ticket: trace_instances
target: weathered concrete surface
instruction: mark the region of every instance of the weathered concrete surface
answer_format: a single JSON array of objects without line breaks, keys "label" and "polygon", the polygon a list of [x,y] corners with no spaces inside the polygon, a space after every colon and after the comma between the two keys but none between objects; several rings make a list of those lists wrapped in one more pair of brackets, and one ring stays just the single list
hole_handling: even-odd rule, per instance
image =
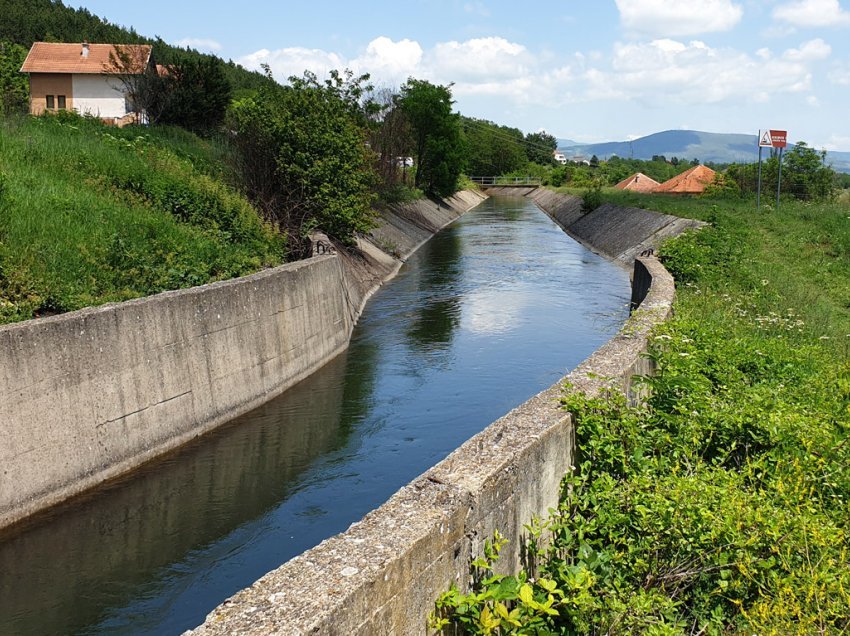
[{"label": "weathered concrete surface", "polygon": [[620,207],[610,204],[604,204],[591,212],[582,213],[580,198],[540,188],[527,195],[553,218],[569,235],[596,252],[630,266],[636,256],[646,250],[655,248],[666,238],[677,235],[688,229],[699,227],[704,224],[694,220],[680,218],[645,209]]},{"label": "weathered concrete surface", "polygon": [[[398,269],[401,262],[364,240],[362,253],[318,257],[234,280],[7,326],[0,328],[0,521],[1,529],[128,471],[267,401],[313,372],[344,349],[367,296]],[[401,213],[421,230],[400,246],[400,255],[407,255],[432,233],[481,201],[483,195],[462,193],[439,207],[431,201],[416,202]]]},{"label": "weathered concrete surface", "polygon": [[[218,606],[193,634],[204,636],[231,634],[363,634],[427,634],[427,617],[439,593],[454,583],[467,590],[470,557],[480,554],[483,542],[497,529],[510,540],[498,565],[505,571],[517,570],[524,524],[557,505],[561,479],[572,462],[574,432],[569,415],[559,409],[563,381],[542,392],[484,430],[348,530],[293,559]],[[592,394],[615,386],[630,392],[632,375],[652,371],[643,356],[651,329],[670,315],[674,293],[673,280],[655,258],[639,258],[636,264],[641,273],[634,297],[641,302],[622,331],[565,378],[575,389]]]}]

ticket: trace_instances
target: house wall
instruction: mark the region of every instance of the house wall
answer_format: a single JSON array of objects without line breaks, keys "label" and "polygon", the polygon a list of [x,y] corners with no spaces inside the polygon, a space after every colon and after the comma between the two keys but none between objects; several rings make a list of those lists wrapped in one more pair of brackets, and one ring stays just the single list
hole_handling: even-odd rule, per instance
[{"label": "house wall", "polygon": [[123,87],[120,81],[110,76],[86,74],[77,74],[72,76],[74,107],[80,114],[87,114],[103,118],[120,118],[127,114]]},{"label": "house wall", "polygon": [[46,95],[66,95],[66,109],[70,109],[74,106],[72,81],[70,75],[66,74],[40,73],[35,74],[30,74],[30,92],[31,96],[30,105],[30,112],[34,115],[41,115],[46,109]]}]

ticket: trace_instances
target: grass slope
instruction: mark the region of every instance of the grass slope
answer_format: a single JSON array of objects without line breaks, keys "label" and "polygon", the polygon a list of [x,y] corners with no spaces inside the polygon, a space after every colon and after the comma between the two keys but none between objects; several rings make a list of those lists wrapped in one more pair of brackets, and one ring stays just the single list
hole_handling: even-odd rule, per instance
[{"label": "grass slope", "polygon": [[[712,226],[668,243],[660,254],[678,282],[674,318],[655,333],[651,352],[660,366],[647,405],[632,409],[616,394],[602,399],[568,398],[565,406],[577,416],[578,468],[566,477],[562,503],[547,521],[529,524],[532,568],[516,577],[495,576],[491,566],[496,550],[473,564],[476,582],[472,596],[450,591],[440,599],[434,621],[449,633],[528,634],[845,634],[850,630],[850,375],[850,207],[845,203],[820,204],[786,203],[778,212],[768,207],[757,213],[752,202],[668,198],[609,192],[609,200],[709,221]],[[538,547],[543,536],[552,540],[551,547]]]},{"label": "grass slope", "polygon": [[0,121],[0,323],[17,321],[243,275],[283,262],[286,239],[262,221],[247,200],[226,184],[221,149],[182,130],[163,128],[109,129],[98,122],[69,115]]}]

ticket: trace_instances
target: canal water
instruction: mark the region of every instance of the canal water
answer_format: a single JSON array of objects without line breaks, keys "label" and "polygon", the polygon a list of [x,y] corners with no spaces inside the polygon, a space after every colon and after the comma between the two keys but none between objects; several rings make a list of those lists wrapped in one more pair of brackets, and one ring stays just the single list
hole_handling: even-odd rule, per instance
[{"label": "canal water", "polygon": [[343,530],[497,418],[556,381],[613,335],[628,315],[628,274],[570,239],[527,198],[491,198],[434,237],[412,256],[397,277],[371,298],[346,352],[285,394],[166,459],[61,510],[26,531],[0,541],[0,634],[175,634],[202,623],[206,614],[224,599],[297,554]]}]

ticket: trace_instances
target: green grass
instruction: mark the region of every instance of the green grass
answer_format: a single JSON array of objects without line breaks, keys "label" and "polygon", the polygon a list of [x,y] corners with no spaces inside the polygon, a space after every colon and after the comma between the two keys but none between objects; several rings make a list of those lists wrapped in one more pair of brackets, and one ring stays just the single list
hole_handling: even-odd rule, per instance
[{"label": "green grass", "polygon": [[0,323],[12,322],[239,276],[281,263],[285,257],[285,238],[261,220],[247,200],[225,183],[228,176],[224,156],[224,147],[172,128],[108,128],[97,122],[69,115],[60,117],[28,118],[0,121]]},{"label": "green grass", "polygon": [[846,202],[815,204],[784,202],[779,211],[766,207],[757,213],[753,202],[672,198],[606,192],[608,200],[710,221],[710,227],[667,243],[660,255],[677,280],[675,318],[654,333],[651,354],[659,364],[658,376],[648,380],[653,393],[646,405],[632,409],[616,394],[593,400],[573,395],[564,402],[577,419],[578,468],[566,477],[562,503],[550,519],[529,524],[532,569],[511,578],[492,574],[492,555],[473,564],[477,583],[471,596],[452,591],[441,597],[435,621],[458,633],[495,634],[845,634],[850,630],[850,369],[847,356],[850,337],[850,209]]}]

